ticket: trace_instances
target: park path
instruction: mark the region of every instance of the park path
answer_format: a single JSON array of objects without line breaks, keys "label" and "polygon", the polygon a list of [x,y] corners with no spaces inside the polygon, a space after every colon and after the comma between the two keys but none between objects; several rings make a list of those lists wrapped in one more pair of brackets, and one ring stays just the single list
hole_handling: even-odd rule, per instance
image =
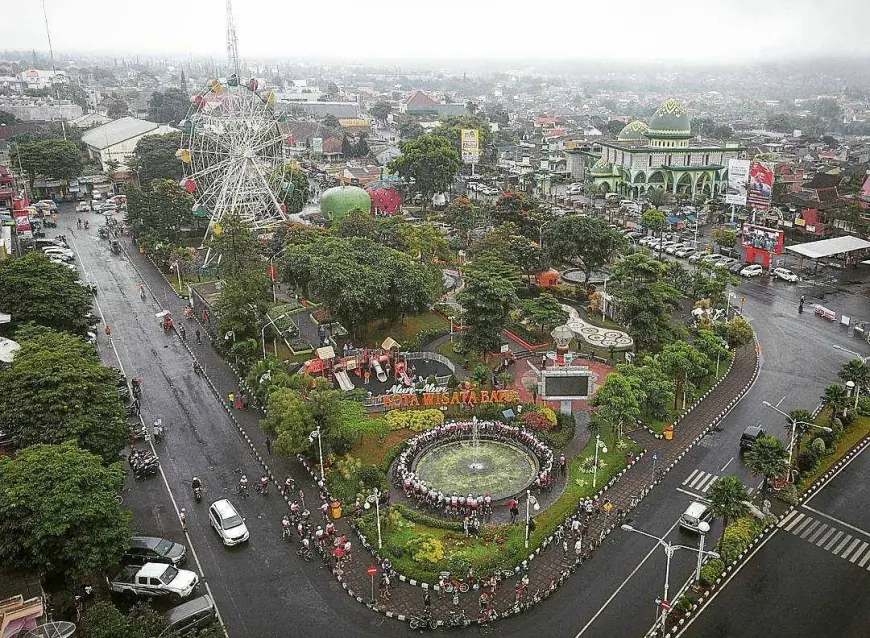
[{"label": "park path", "polygon": [[[637,430],[629,435],[646,450],[646,455],[657,453],[659,467],[669,469],[735,402],[748,388],[757,373],[757,355],[752,346],[738,349],[730,372],[717,387],[679,422],[673,441],[655,438],[644,430]],[[204,342],[202,346],[187,341],[192,356],[202,364],[213,390],[242,432],[245,441],[273,479],[281,482],[290,473],[302,488],[312,512],[317,505],[317,489],[309,470],[296,459],[271,454],[266,444],[266,436],[258,425],[263,414],[257,409],[237,410],[227,401],[228,394],[239,390],[239,375],[214,351],[203,330]],[[557,541],[549,540],[523,564],[529,577],[529,592],[545,591],[562,578],[567,578],[576,566],[570,550],[566,555]],[[348,517],[335,521],[338,532],[355,538],[354,555],[340,577],[343,587],[361,603],[368,604],[371,583],[365,569],[377,561],[360,547]],[[634,500],[646,493],[653,483],[649,465],[635,463],[607,486],[606,496],[617,510],[630,511]],[[377,602],[377,609],[389,616],[403,620],[422,611],[424,589],[432,589],[432,585],[401,578],[388,602]],[[163,305],[179,318],[187,302],[176,295],[163,276],[145,256],[125,245],[129,259]],[[587,533],[588,545],[595,546],[616,525],[615,516],[601,515],[589,521]],[[501,582],[491,599],[490,608],[503,612],[511,610],[515,598],[513,578]],[[449,595],[441,599],[440,592],[434,590],[431,597],[433,613],[439,619],[445,619],[448,611],[455,609]],[[460,596],[459,606],[471,620],[478,617],[478,590]],[[579,451],[588,440],[588,429],[578,421],[577,433],[569,446]]]}]

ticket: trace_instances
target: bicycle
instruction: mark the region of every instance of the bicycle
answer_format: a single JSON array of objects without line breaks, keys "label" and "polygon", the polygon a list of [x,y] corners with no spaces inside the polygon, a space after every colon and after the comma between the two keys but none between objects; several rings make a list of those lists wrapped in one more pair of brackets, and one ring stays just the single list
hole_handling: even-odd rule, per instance
[{"label": "bicycle", "polygon": [[296,555],[303,558],[307,562],[313,561],[313,555],[310,548],[302,547],[296,551]]},{"label": "bicycle", "polygon": [[247,486],[243,486],[239,484],[236,489],[236,494],[243,498],[248,498],[248,490]]}]

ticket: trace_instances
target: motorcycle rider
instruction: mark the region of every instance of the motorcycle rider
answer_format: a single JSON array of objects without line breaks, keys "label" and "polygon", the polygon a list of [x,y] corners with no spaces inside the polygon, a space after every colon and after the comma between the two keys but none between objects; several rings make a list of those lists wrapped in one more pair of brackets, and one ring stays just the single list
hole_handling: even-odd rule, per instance
[{"label": "motorcycle rider", "polygon": [[242,475],[239,481],[238,487],[240,493],[247,494],[248,486],[248,480],[246,475]]},{"label": "motorcycle rider", "polygon": [[194,494],[197,499],[201,498],[202,484],[199,478],[194,476],[191,483]]}]

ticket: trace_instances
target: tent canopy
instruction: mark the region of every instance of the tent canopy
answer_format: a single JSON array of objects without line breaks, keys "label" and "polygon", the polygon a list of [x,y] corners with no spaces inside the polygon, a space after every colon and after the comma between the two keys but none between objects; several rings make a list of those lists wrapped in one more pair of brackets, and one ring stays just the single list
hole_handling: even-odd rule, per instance
[{"label": "tent canopy", "polygon": [[812,242],[787,247],[787,250],[812,259],[817,259],[860,250],[870,248],[870,242],[864,240],[853,236],[845,236]]}]

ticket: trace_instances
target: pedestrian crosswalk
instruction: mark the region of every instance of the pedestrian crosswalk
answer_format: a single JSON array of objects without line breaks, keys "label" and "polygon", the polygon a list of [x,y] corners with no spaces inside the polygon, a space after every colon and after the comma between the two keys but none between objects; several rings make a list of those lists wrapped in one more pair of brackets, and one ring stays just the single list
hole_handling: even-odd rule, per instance
[{"label": "pedestrian crosswalk", "polygon": [[779,522],[778,527],[852,564],[870,571],[870,536],[858,533],[852,534],[837,528],[836,526],[810,516],[803,512],[795,509]]},{"label": "pedestrian crosswalk", "polygon": [[706,494],[708,491],[719,477],[719,476],[701,470],[695,469],[682,484],[684,488],[688,489],[701,494]]}]

